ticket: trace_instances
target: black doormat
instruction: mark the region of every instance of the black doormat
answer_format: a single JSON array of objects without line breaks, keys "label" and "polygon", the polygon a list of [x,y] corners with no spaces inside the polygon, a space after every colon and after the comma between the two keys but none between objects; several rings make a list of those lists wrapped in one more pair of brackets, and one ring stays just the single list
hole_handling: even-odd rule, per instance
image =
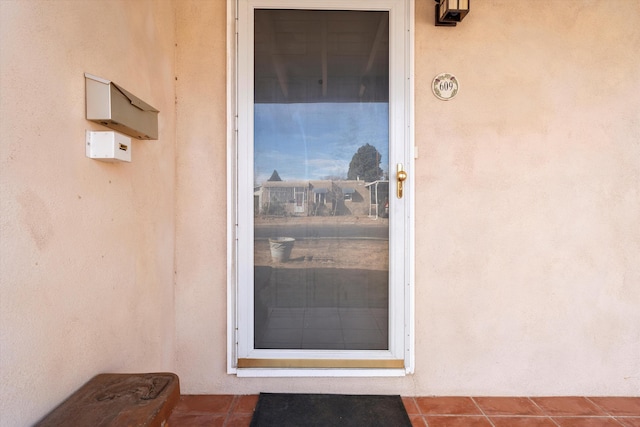
[{"label": "black doormat", "polygon": [[400,396],[380,395],[346,395],[324,394],[286,394],[260,393],[250,427],[402,427],[412,427]]}]

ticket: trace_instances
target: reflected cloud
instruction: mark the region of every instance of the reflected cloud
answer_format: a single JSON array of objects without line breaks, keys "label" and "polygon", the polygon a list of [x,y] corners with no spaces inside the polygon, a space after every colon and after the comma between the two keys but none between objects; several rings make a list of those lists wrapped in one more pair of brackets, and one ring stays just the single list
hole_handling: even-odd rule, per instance
[{"label": "reflected cloud", "polygon": [[346,176],[351,159],[359,147],[367,143],[375,146],[381,155],[381,168],[388,172],[388,103],[300,103],[298,104],[255,104],[255,140],[254,144],[255,180],[257,184],[267,179],[275,168],[283,180],[321,179],[327,176]]}]

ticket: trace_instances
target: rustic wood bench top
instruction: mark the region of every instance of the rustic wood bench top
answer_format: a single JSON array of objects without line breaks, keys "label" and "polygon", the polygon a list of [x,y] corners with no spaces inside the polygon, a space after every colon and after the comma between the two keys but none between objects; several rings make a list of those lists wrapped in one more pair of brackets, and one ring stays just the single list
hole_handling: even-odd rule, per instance
[{"label": "rustic wood bench top", "polygon": [[100,374],[89,381],[34,426],[39,427],[67,426],[82,427],[114,427],[118,426],[135,427],[163,427],[180,396],[179,381],[177,375],[170,373],[148,373],[146,374]]}]

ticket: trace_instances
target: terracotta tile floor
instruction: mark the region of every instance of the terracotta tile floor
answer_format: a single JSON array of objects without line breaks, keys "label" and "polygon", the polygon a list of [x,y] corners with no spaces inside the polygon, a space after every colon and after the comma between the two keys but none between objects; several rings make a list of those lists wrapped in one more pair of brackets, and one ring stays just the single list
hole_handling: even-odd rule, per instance
[{"label": "terracotta tile floor", "polygon": [[[414,427],[557,427],[640,427],[640,397],[443,397],[403,397],[404,404]],[[245,427],[249,426],[254,408],[258,399],[258,395],[182,395],[169,420],[168,427]]]}]

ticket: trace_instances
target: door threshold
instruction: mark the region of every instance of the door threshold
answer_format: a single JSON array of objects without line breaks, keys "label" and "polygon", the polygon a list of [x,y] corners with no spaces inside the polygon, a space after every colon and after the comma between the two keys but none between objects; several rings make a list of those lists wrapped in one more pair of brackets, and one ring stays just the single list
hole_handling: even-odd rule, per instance
[{"label": "door threshold", "polygon": [[238,361],[238,368],[284,368],[289,369],[293,368],[310,369],[404,369],[404,360],[400,359],[296,359],[274,358],[269,359],[265,358],[240,358]]},{"label": "door threshold", "polygon": [[404,369],[389,368],[385,369],[353,368],[348,369],[342,368],[310,368],[306,369],[300,368],[238,368],[233,371],[228,373],[235,374],[239,377],[251,378],[252,377],[402,377],[409,373]]}]

